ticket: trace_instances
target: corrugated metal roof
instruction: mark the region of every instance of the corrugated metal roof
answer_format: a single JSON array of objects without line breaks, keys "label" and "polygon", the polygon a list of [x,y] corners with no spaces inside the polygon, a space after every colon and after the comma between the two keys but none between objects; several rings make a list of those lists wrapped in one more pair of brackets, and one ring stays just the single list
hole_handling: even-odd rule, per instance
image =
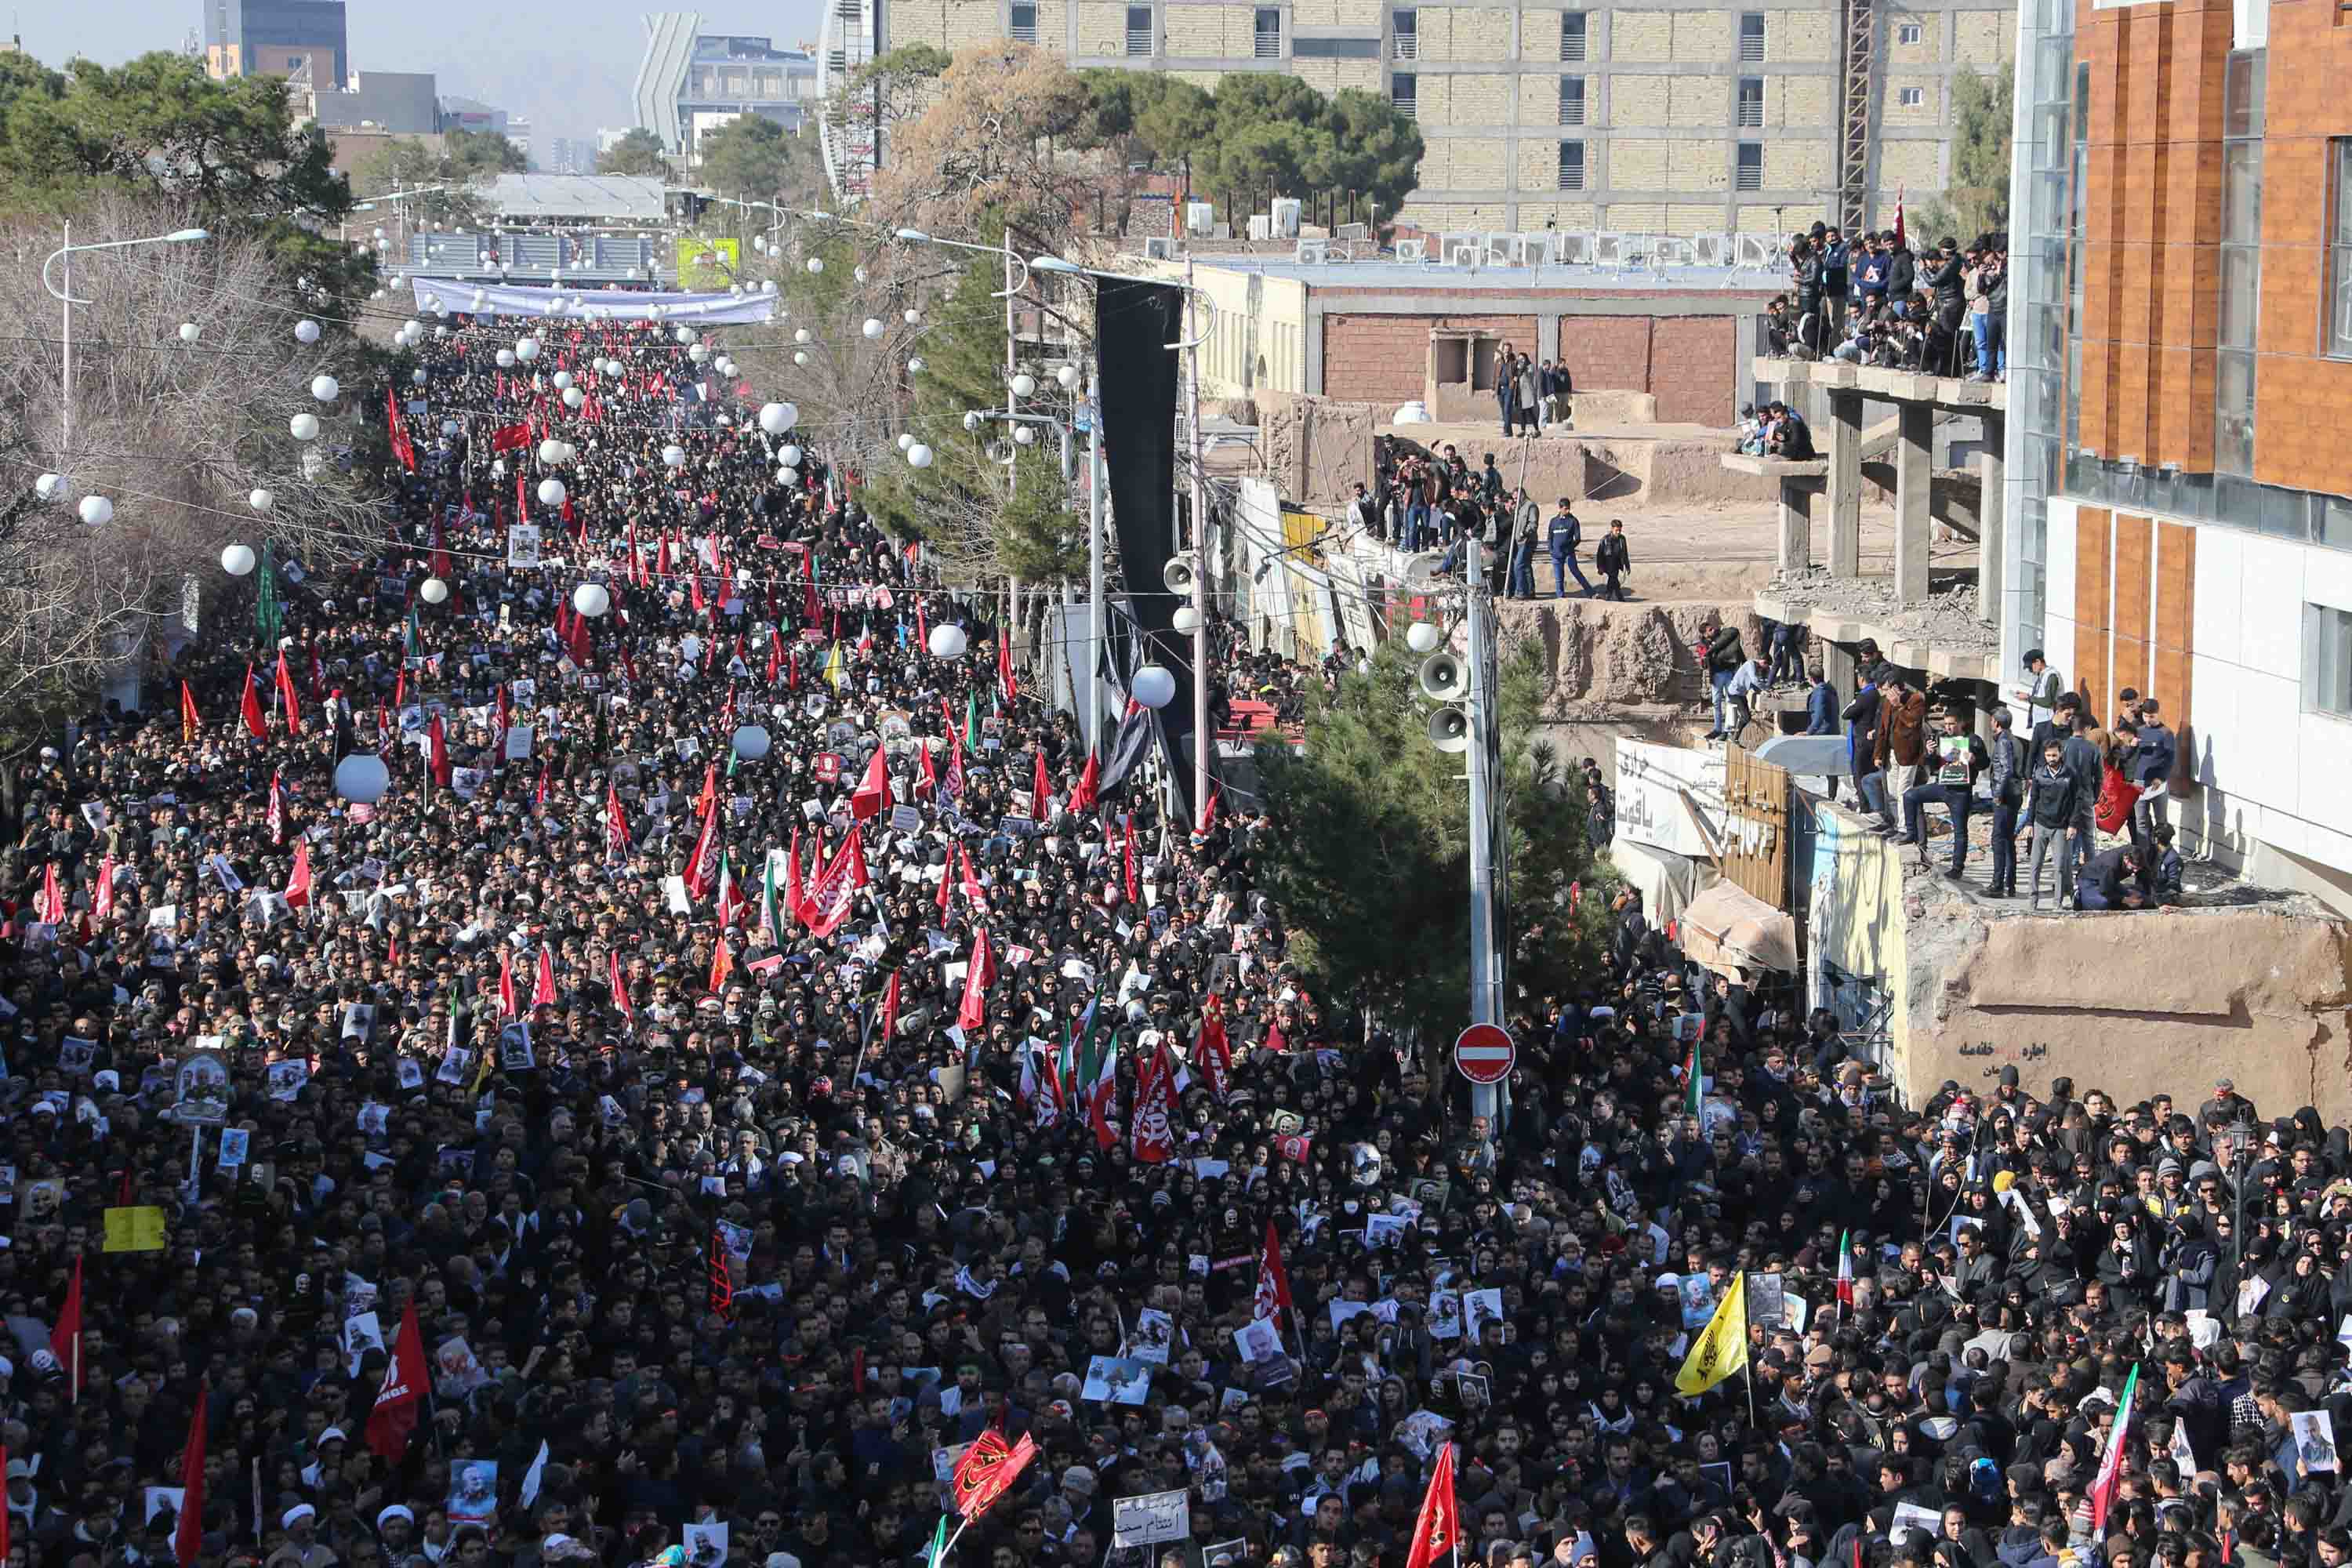
[{"label": "corrugated metal roof", "polygon": [[666,219],[665,183],[660,177],[540,174],[499,174],[489,194],[489,202],[503,217],[527,220],[532,217],[566,218],[614,218],[632,223],[659,223]]}]

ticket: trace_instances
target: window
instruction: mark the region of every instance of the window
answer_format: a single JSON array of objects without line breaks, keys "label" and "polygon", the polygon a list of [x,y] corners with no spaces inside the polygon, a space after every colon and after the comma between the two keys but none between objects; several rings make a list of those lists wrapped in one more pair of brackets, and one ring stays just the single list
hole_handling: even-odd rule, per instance
[{"label": "window", "polygon": [[1393,73],[1391,79],[1391,106],[1398,114],[1410,118],[1416,116],[1417,101],[1417,77],[1410,73]]},{"label": "window", "polygon": [[1154,35],[1151,8],[1148,5],[1130,5],[1126,8],[1126,53],[1129,56],[1148,56],[1152,52]]},{"label": "window", "polygon": [[1417,11],[1406,9],[1392,12],[1393,58],[1398,60],[1414,60],[1417,57]]},{"label": "window", "polygon": [[1280,15],[1278,8],[1256,8],[1255,15],[1255,58],[1265,59],[1279,58],[1281,55],[1281,36]]},{"label": "window", "polygon": [[1763,184],[1763,150],[1761,142],[1742,142],[1738,143],[1734,190],[1744,192],[1759,191]]},{"label": "window", "polygon": [[1559,79],[1559,123],[1562,126],[1583,126],[1586,122],[1586,79],[1582,77],[1566,76]]},{"label": "window", "polygon": [[1925,89],[1922,86],[1902,87],[1898,90],[1898,106],[1905,108],[1919,108],[1925,105]]},{"label": "window", "polygon": [[2308,603],[2305,606],[2305,651],[2304,710],[2352,719],[2352,613]]},{"label": "window", "polygon": [[2323,331],[2326,353],[2335,357],[2352,357],[2352,139],[2336,138],[2330,144],[2332,163],[2331,196],[2334,204],[2327,268],[2327,292]]},{"label": "window", "polygon": [[2224,79],[2223,179],[2220,260],[2221,295],[2217,330],[2214,470],[2219,475],[2252,476],[2258,429],[2257,383],[2253,360],[2262,277],[2261,185],[2263,181],[2266,50],[2235,51],[2227,59]]},{"label": "window", "polygon": [[1037,5],[1033,3],[1015,3],[1011,5],[1011,36],[1013,41],[1034,45],[1038,41],[1037,29]]},{"label": "window", "polygon": [[1738,60],[1747,63],[1763,62],[1766,58],[1765,14],[1761,12],[1744,12],[1739,15],[1739,32]]},{"label": "window", "polygon": [[1580,141],[1563,141],[1559,143],[1558,188],[1562,191],[1582,191],[1585,187],[1585,143]]},{"label": "window", "polygon": [[1924,38],[1924,28],[1921,23],[1904,23],[1897,26],[1897,42],[1902,45],[1912,46],[1922,43]]},{"label": "window", "polygon": [[1760,128],[1764,123],[1764,80],[1759,78],[1743,78],[1738,80],[1736,124],[1742,128]]},{"label": "window", "polygon": [[1563,12],[1561,18],[1561,38],[1559,58],[1565,62],[1584,62],[1587,58],[1587,33],[1588,13],[1580,11]]}]

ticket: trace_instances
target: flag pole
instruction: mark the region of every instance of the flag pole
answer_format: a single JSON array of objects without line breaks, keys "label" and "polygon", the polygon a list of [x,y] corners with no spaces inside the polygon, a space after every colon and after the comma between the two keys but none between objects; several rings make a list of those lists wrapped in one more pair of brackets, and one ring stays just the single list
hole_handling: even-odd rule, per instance
[{"label": "flag pole", "polygon": [[1755,1427],[1757,1424],[1755,1405],[1753,1378],[1753,1356],[1744,1356],[1743,1361],[1743,1369],[1746,1374],[1746,1380],[1750,1428]]}]

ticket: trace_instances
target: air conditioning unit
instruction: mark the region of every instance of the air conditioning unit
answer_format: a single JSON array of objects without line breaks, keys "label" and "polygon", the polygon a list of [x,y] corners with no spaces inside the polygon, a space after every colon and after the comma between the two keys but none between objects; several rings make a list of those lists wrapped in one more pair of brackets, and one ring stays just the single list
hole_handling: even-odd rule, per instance
[{"label": "air conditioning unit", "polygon": [[1593,258],[1592,234],[1584,231],[1564,232],[1557,234],[1558,260],[1564,265],[1590,265]]},{"label": "air conditioning unit", "polygon": [[1447,265],[1460,268],[1475,269],[1481,264],[1484,246],[1477,243],[1460,243],[1450,247],[1447,257]]},{"label": "air conditioning unit", "polygon": [[1423,263],[1428,259],[1427,241],[1422,237],[1400,238],[1395,245],[1397,261],[1410,263]]},{"label": "air conditioning unit", "polygon": [[1176,243],[1173,237],[1146,237],[1143,243],[1143,255],[1146,259],[1160,260],[1173,260],[1176,257]]},{"label": "air conditioning unit", "polygon": [[1296,242],[1293,258],[1295,262],[1307,264],[1322,264],[1328,260],[1328,242],[1323,239],[1300,239]]}]

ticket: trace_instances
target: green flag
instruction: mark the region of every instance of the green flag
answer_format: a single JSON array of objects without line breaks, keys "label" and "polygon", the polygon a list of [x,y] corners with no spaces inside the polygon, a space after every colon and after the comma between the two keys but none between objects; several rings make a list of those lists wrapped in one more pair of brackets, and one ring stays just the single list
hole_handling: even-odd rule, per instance
[{"label": "green flag", "polygon": [[256,617],[257,632],[265,647],[274,646],[281,634],[283,616],[277,592],[272,547],[265,542],[258,573]]},{"label": "green flag", "polygon": [[1687,1075],[1689,1081],[1689,1113],[1696,1119],[1702,1119],[1703,1099],[1703,1083],[1700,1038],[1694,1037],[1691,1047]]},{"label": "green flag", "polygon": [[943,1559],[949,1540],[948,1528],[948,1516],[943,1513],[939,1520],[927,1558],[931,1568],[939,1568]]},{"label": "green flag", "polygon": [[967,755],[977,752],[980,746],[976,698],[976,693],[967,692],[967,710],[964,730],[964,745]]}]

